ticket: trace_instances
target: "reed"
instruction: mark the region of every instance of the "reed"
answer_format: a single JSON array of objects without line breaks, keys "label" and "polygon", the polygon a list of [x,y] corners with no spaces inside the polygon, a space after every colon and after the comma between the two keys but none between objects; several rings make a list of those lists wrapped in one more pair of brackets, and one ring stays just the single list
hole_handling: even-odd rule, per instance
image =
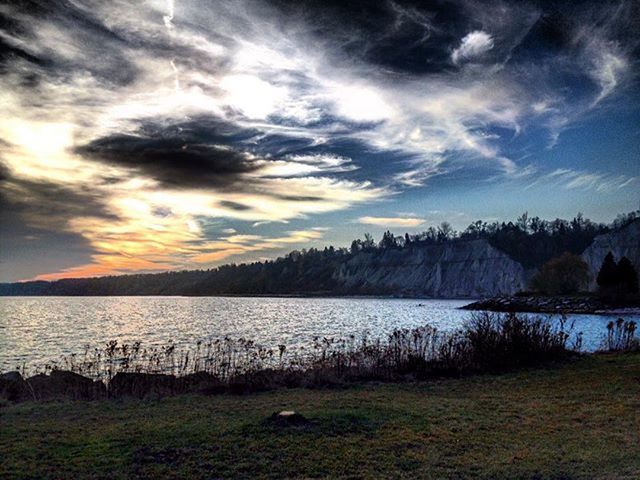
[{"label": "reed", "polygon": [[66,370],[103,382],[108,387],[117,374],[140,374],[141,379],[150,374],[170,376],[177,379],[205,375],[221,387],[215,391],[245,392],[283,387],[317,387],[364,380],[394,381],[504,371],[562,359],[579,351],[580,337],[570,346],[569,341],[573,327],[564,321],[553,323],[547,318],[524,315],[477,312],[463,328],[454,332],[442,332],[431,326],[396,330],[384,339],[366,336],[341,338],[317,337],[307,346],[294,349],[281,344],[274,348],[268,348],[248,339],[221,338],[198,342],[191,347],[177,347],[172,341],[163,346],[143,346],[140,342],[128,343],[110,342],[100,348],[85,347],[83,354],[68,355],[37,369],[36,373],[49,373],[54,370]]},{"label": "reed", "polygon": [[636,351],[640,350],[640,342],[636,336],[637,324],[633,320],[626,321],[622,318],[618,318],[617,321],[610,321],[607,326],[607,335],[603,345],[603,349],[610,352],[619,351]]}]

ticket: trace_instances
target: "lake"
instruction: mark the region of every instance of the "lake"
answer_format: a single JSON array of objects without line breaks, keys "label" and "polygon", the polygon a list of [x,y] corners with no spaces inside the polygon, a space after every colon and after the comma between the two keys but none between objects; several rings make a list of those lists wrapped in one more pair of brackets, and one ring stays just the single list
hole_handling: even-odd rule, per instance
[{"label": "lake", "polygon": [[[220,337],[247,338],[270,348],[284,343],[290,348],[308,345],[315,336],[340,338],[367,333],[370,337],[383,337],[396,328],[409,328],[429,324],[441,330],[453,330],[461,326],[472,313],[457,309],[471,300],[441,300],[354,298],[282,298],[260,297],[0,297],[0,371],[6,371],[24,363],[30,366],[42,365],[63,355],[83,352],[85,345],[100,346],[111,340],[126,342],[140,341],[145,345],[165,345],[171,340],[178,346],[193,346],[197,341]],[[608,321],[617,317],[602,315],[571,315],[569,320],[575,322],[575,331],[584,332],[584,350],[593,350],[599,347]],[[640,316],[628,317],[640,322]]]}]

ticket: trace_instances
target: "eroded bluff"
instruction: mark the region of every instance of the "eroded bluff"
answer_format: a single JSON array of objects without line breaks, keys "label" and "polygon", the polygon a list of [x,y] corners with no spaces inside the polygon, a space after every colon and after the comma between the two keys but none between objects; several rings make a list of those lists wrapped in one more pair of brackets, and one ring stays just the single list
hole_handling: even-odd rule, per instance
[{"label": "eroded bluff", "polygon": [[395,294],[416,295],[441,298],[480,297],[514,293],[525,288],[527,275],[523,266],[492,246],[485,239],[439,245],[416,246],[396,250],[392,249],[381,252],[361,252],[340,267],[333,275],[342,290],[363,294]]}]

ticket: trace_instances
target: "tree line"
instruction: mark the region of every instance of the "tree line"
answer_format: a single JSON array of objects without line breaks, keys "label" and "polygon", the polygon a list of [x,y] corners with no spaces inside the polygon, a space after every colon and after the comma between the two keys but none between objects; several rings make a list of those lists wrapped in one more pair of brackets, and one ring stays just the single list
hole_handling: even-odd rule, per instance
[{"label": "tree line", "polygon": [[351,244],[350,253],[371,252],[389,249],[399,249],[417,245],[430,245],[481,239],[486,239],[493,246],[504,252],[527,268],[538,268],[551,259],[559,256],[565,252],[580,254],[588,247],[596,236],[621,228],[640,217],[640,210],[618,216],[610,225],[593,222],[579,213],[572,220],[558,219],[548,221],[536,216],[532,218],[526,211],[514,221],[504,222],[487,222],[479,220],[471,223],[467,228],[459,233],[446,221],[437,226],[431,226],[427,230],[413,235],[406,233],[402,236],[395,236],[389,231],[384,233],[379,243],[375,242],[370,234],[365,234],[364,240],[356,239]]},{"label": "tree line", "polygon": [[293,251],[278,259],[249,263],[224,265],[211,269],[113,276],[83,279],[65,279],[52,282],[30,282],[15,284],[0,284],[0,295],[202,295],[225,294],[292,294],[307,293],[329,294],[384,293],[380,292],[355,292],[342,290],[336,279],[336,272],[352,258],[364,254],[372,263],[390,249],[412,249],[432,245],[484,239],[527,267],[539,267],[564,253],[581,254],[596,236],[624,226],[640,217],[639,211],[620,216],[610,225],[595,223],[578,214],[570,221],[559,219],[549,221],[523,214],[512,222],[474,222],[461,232],[457,232],[446,222],[420,233],[397,236],[387,231],[377,243],[369,233],[352,242],[350,248],[337,248],[330,246],[320,249],[313,248]]}]

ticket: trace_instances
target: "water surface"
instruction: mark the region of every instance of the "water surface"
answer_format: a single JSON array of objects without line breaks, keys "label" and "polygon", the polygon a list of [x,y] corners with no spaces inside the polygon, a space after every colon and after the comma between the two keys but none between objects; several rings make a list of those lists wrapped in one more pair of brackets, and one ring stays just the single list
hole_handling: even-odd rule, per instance
[{"label": "water surface", "polygon": [[[270,348],[282,343],[291,348],[310,343],[315,336],[340,338],[367,333],[373,337],[383,337],[396,328],[413,327],[429,324],[443,330],[453,330],[460,327],[472,313],[457,309],[470,301],[462,300],[434,300],[355,298],[183,297],[0,297],[0,371],[12,369],[21,364],[40,365],[72,353],[81,353],[86,345],[101,346],[112,339],[121,342],[141,341],[145,345],[164,345],[172,340],[176,345],[193,346],[196,341],[225,336],[250,339]],[[570,315],[576,330],[584,333],[584,349],[597,349],[606,331],[606,324],[613,317],[600,315]]]}]

